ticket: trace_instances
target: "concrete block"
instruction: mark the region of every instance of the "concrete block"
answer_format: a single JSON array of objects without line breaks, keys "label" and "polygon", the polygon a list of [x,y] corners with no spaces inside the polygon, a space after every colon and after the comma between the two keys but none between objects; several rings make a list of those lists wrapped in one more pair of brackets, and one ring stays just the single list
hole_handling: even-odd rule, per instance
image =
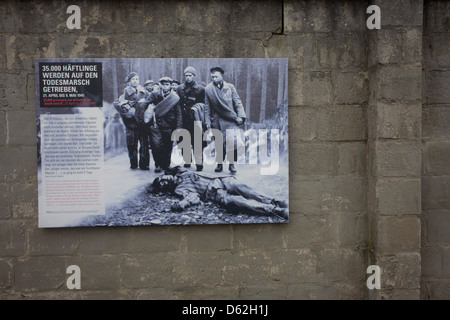
[{"label": "concrete block", "polygon": [[421,179],[410,179],[402,178],[396,179],[389,178],[387,179],[379,179],[377,187],[378,213],[381,215],[396,215],[415,214],[420,215],[421,211]]},{"label": "concrete block", "polygon": [[358,252],[357,250],[344,248],[325,248],[318,253],[317,273],[322,273],[328,277],[334,279],[334,281],[364,281],[366,277],[367,260],[365,252]]},{"label": "concrete block", "polygon": [[37,137],[36,124],[36,111],[7,111],[8,135],[8,145],[33,146],[37,145],[36,135]]},{"label": "concrete block", "polygon": [[[51,34],[44,34],[34,35],[19,33],[17,34],[7,35],[5,39],[6,47],[6,67],[10,70],[26,70],[29,72],[33,72],[34,63],[33,58],[52,58],[56,57],[56,45],[54,36]],[[24,90],[20,94],[24,95]],[[22,82],[25,78],[21,78]]]},{"label": "concrete block", "polygon": [[[286,226],[282,225],[273,225],[270,224],[266,225],[232,225],[232,245],[233,249],[245,250],[248,249],[259,249],[263,250],[280,248],[284,247],[282,235],[282,231],[286,229]],[[230,239],[230,235],[229,230],[226,229],[225,246]],[[226,245],[222,250],[227,248]]]},{"label": "concrete block", "polygon": [[378,227],[378,244],[379,254],[382,255],[396,254],[401,251],[406,251],[417,252],[420,247],[420,218],[416,216],[404,216],[400,217],[380,216],[378,219],[377,229]]},{"label": "concrete block", "polygon": [[422,277],[428,278],[429,277],[441,277],[443,270],[443,254],[442,249],[437,246],[423,246],[422,242],[421,255],[421,271]]},{"label": "concrete block", "polygon": [[40,229],[35,226],[32,227],[28,236],[29,255],[32,256],[66,255],[75,255],[78,249],[80,242],[80,230],[75,228],[69,229]]},{"label": "concrete block", "polygon": [[424,169],[423,173],[426,175],[440,176],[441,175],[450,175],[450,141],[437,141],[433,142],[426,142],[424,145],[424,153],[423,157]]},{"label": "concrete block", "polygon": [[336,143],[292,143],[289,147],[289,152],[290,170],[292,174],[299,175],[333,175],[336,171]]},{"label": "concrete block", "polygon": [[449,28],[449,22],[448,18],[450,15],[450,7],[448,3],[444,1],[434,1],[425,3],[428,4],[424,8],[424,30],[426,33],[443,32],[448,32]]},{"label": "concrete block", "polygon": [[23,222],[19,221],[7,220],[0,221],[0,257],[16,256],[20,256],[24,254],[26,249],[26,226]]},{"label": "concrete block", "polygon": [[34,218],[37,216],[38,200],[38,188],[36,184],[21,183],[11,184],[11,194],[10,199],[11,207],[11,211],[14,218],[22,219],[25,218]]},{"label": "concrete block", "polygon": [[306,1],[299,1],[289,0],[284,2],[285,32],[332,32],[332,22],[330,8],[324,1],[313,3]]},{"label": "concrete block", "polygon": [[450,99],[450,71],[444,70],[437,71],[427,71],[426,74],[426,84],[425,82],[426,90],[425,103],[432,104],[446,104]]},{"label": "concrete block", "polygon": [[383,290],[408,289],[406,290],[418,289],[420,288],[421,266],[421,257],[419,252],[414,253],[399,253],[393,256],[379,256],[377,259],[377,264],[381,270],[381,287]]},{"label": "concrete block", "polygon": [[0,8],[0,33],[13,33],[17,32],[18,29],[19,17],[17,13],[16,8],[17,3],[13,1],[5,1]]},{"label": "concrete block", "polygon": [[2,164],[0,167],[0,177],[3,182],[8,182],[17,181],[23,177],[23,168],[17,165],[23,162],[23,154],[19,148],[5,147],[0,147],[0,163]]},{"label": "concrete block", "polygon": [[318,212],[313,214],[294,214],[289,223],[289,228],[285,231],[286,245],[288,249],[301,249],[317,245],[329,245],[335,241],[334,234],[334,222],[335,220],[333,215],[328,213],[322,214]]},{"label": "concrete block", "polygon": [[337,149],[338,158],[337,163],[337,175],[348,175],[365,176],[367,169],[367,146],[365,142],[361,141],[354,142],[342,142],[338,144]]},{"label": "concrete block", "polygon": [[[182,238],[181,242],[184,243],[188,252],[195,252],[199,251],[204,252],[211,251],[230,250],[233,246],[232,242],[233,240],[232,236],[239,232],[239,226],[227,226],[211,225],[206,228],[203,226],[190,226],[190,227],[180,231],[182,234]],[[237,227],[237,229],[233,228]]]},{"label": "concrete block", "polygon": [[[69,265],[76,265],[80,267],[81,281],[81,290],[83,291],[110,290],[116,290],[120,287],[121,281],[121,256],[117,254],[106,254],[102,253],[101,255],[77,256],[72,255],[64,258],[65,265],[62,269],[65,275],[66,269]],[[64,278],[64,284],[69,274]],[[59,265],[57,270],[56,266],[54,269],[59,272]]]},{"label": "concrete block", "polygon": [[374,85],[377,91],[376,94],[379,99],[393,100],[396,101],[400,100],[405,101],[416,101],[421,100],[422,96],[421,95],[422,82],[421,77],[421,67],[411,67],[407,68],[396,65],[387,65],[383,66],[380,66],[378,74],[377,84]]},{"label": "concrete block", "polygon": [[377,103],[375,107],[377,113],[376,126],[377,128],[376,137],[390,139],[417,139],[421,137],[421,126],[422,106],[420,103],[406,104],[399,104]]},{"label": "concrete block", "polygon": [[367,201],[366,186],[365,180],[361,178],[349,176],[329,177],[323,180],[314,179],[314,176],[309,178],[307,177],[295,176],[290,182],[290,209],[294,212],[307,212],[320,210],[343,211],[358,211],[365,210]]},{"label": "concrete block", "polygon": [[6,291],[11,289],[14,279],[13,260],[8,258],[0,258],[0,292]]},{"label": "concrete block", "polygon": [[423,4],[421,1],[407,0],[396,1],[394,4],[392,1],[382,0],[378,0],[372,3],[379,6],[382,14],[381,21],[381,28],[400,26],[408,27],[417,26],[421,26],[423,22]]},{"label": "concrete block", "polygon": [[[257,32],[261,31],[280,32],[282,27],[281,24],[281,20],[283,7],[281,1],[276,1],[265,0],[256,2],[250,1],[239,1],[241,2],[226,4],[228,3],[219,2],[215,5],[220,4],[220,7],[231,7],[232,14],[228,20],[230,24],[229,27],[233,29],[236,32]],[[199,11],[203,9],[203,3],[199,2]],[[213,27],[217,26],[217,20]],[[223,22],[228,21],[224,19]]]},{"label": "concrete block", "polygon": [[22,72],[12,72],[4,73],[0,78],[5,80],[5,100],[2,107],[0,107],[4,110],[17,110],[22,109],[27,105],[26,82],[26,73]]},{"label": "concrete block", "polygon": [[[450,138],[450,108],[443,106],[430,106],[424,105],[422,111],[422,139],[427,140],[445,138]],[[448,139],[442,139],[445,140],[450,140]]]},{"label": "concrete block", "polygon": [[[231,28],[229,19],[232,8],[232,4],[218,1],[212,1],[207,3],[197,2],[177,2],[172,9],[168,8],[164,10],[163,6],[155,10],[152,20],[153,22],[149,24],[149,28],[152,25],[161,26],[162,29],[176,27],[178,32],[208,32],[212,31],[221,32],[225,32]],[[171,12],[175,13],[175,18],[177,22],[174,26],[167,26],[166,20],[174,18],[170,16]],[[203,12],[204,19],[195,19],[199,12]]]},{"label": "concrete block", "polygon": [[424,281],[426,283],[421,287],[424,287],[424,292],[425,290],[424,297],[421,299],[432,300],[447,300],[450,295],[450,280],[446,279],[428,279]]},{"label": "concrete block", "polygon": [[310,249],[305,248],[301,249],[278,250],[268,253],[270,260],[270,278],[275,281],[288,284],[295,283],[301,283],[307,281],[312,281],[317,280],[317,257]]},{"label": "concrete block", "polygon": [[120,272],[121,286],[128,289],[145,288],[164,288],[172,285],[172,280],[173,258],[167,253],[162,252],[160,253],[152,253],[128,254],[121,257],[120,262]]},{"label": "concrete block", "polygon": [[[25,5],[16,5],[14,14],[16,15],[18,24],[17,29],[18,33],[27,34],[42,34],[55,32],[55,28],[63,24],[67,29],[66,22],[70,15],[66,13],[69,4],[65,5],[60,3],[44,2],[45,3],[29,2]],[[81,7],[81,18],[89,11],[89,8]]]},{"label": "concrete block", "polygon": [[332,218],[330,219],[333,230],[333,233],[335,233],[336,242],[340,244],[341,246],[355,248],[355,247],[366,248],[368,239],[368,218],[365,212],[360,213],[356,212],[346,212],[344,213],[340,213],[334,214]]},{"label": "concrete block", "polygon": [[[174,19],[175,7],[174,3],[171,3],[166,6],[153,5],[150,3],[144,1],[142,2],[136,2],[131,5],[125,2],[118,3],[112,6],[112,17],[113,23],[111,27],[114,33],[118,32],[135,33],[145,32],[146,33],[153,32],[158,33],[165,32],[172,33],[177,31],[176,23],[167,23],[167,21]],[[93,17],[97,17],[96,13]],[[99,14],[101,16],[101,9]]]},{"label": "concrete block", "polygon": [[364,36],[359,32],[340,32],[336,33],[315,34],[317,45],[317,53],[319,60],[320,67],[326,69],[330,68],[337,69],[356,68],[361,69],[365,69],[367,65],[366,41]]},{"label": "concrete block", "polygon": [[416,141],[411,142],[407,141],[402,142],[398,141],[377,141],[375,146],[377,159],[375,164],[377,175],[385,177],[416,177],[421,175],[421,151],[420,142]]},{"label": "concrete block", "polygon": [[[164,285],[172,285],[174,291],[192,290],[190,288],[208,288],[221,286],[224,284],[229,284],[226,278],[226,270],[227,262],[223,262],[224,256],[228,256],[228,252],[197,252],[188,254],[184,253],[173,254],[172,257],[173,261],[172,274],[172,282]],[[233,280],[229,282],[235,284]]]},{"label": "concrete block", "polygon": [[395,29],[386,29],[382,28],[378,30],[371,30],[371,34],[369,36],[369,67],[374,65],[381,64],[400,63],[402,60],[402,31]]},{"label": "concrete block", "polygon": [[447,196],[450,194],[450,176],[422,176],[422,210],[450,209],[450,197]]},{"label": "concrete block", "polygon": [[[271,260],[266,251],[250,250],[248,251],[236,251],[217,253],[212,253],[208,254],[208,262],[205,262],[204,270],[209,265],[216,263],[215,257],[220,255],[220,267],[216,266],[210,277],[221,277],[215,281],[227,285],[241,285],[245,286],[260,285],[269,281],[271,272]],[[203,282],[201,272],[201,270],[196,271],[191,269],[185,272],[196,272],[199,277],[197,281]],[[221,274],[217,273],[217,269],[221,269]],[[214,283],[210,281],[209,284]]]},{"label": "concrete block", "polygon": [[[249,39],[245,34],[243,35],[238,34],[227,40],[230,44],[227,44],[225,54],[226,52],[226,57],[233,57],[256,58],[265,58],[265,49],[263,44],[261,40],[257,39]],[[224,53],[222,51],[222,56]]]},{"label": "concrete block", "polygon": [[450,236],[448,232],[450,225],[450,210],[440,210],[438,211],[428,211],[426,216],[427,238],[427,243],[437,245],[437,244],[441,245],[450,244]]},{"label": "concrete block", "polygon": [[180,248],[182,232],[176,228],[161,226],[152,226],[150,227],[144,227],[132,228],[131,233],[131,252],[141,253],[158,252],[169,252],[176,251]]},{"label": "concrete block", "polygon": [[310,72],[306,73],[302,72],[289,72],[289,104],[292,106],[313,106],[328,105],[332,104],[333,94],[331,76],[330,72]]},{"label": "concrete block", "polygon": [[320,70],[319,61],[317,51],[317,47],[315,35],[312,33],[305,33],[292,35],[294,34],[273,35],[269,40],[264,42],[268,57],[273,58],[288,58],[288,65],[289,69],[296,69],[306,71],[316,71]]},{"label": "concrete block", "polygon": [[347,105],[354,104],[359,105],[368,103],[369,95],[368,73],[362,71],[358,72],[350,71],[340,71],[333,74],[334,92],[334,104],[342,104]]},{"label": "concrete block", "polygon": [[[18,258],[15,264],[15,272],[14,291],[55,291],[61,287],[67,288],[66,283],[67,278],[66,271],[68,265],[66,265],[65,258],[54,256],[44,256],[40,257],[22,257]],[[81,269],[81,288],[83,288],[83,282],[84,278],[83,269]]]},{"label": "concrete block", "polygon": [[408,28],[404,31],[403,36],[403,40],[402,47],[403,57],[402,61],[405,63],[415,63],[422,66],[422,27],[417,27],[415,28]]},{"label": "concrete block", "polygon": [[107,227],[96,227],[94,228],[86,228],[81,230],[81,239],[79,248],[79,252],[85,254],[107,254],[127,252],[132,248],[133,239],[130,227],[117,227],[113,228]]},{"label": "concrete block", "polygon": [[[59,34],[55,35],[55,46],[59,56],[66,58],[85,58],[112,57],[114,52],[118,55],[118,51],[113,51],[112,41],[109,36],[98,35],[81,35],[73,33],[74,34]],[[132,39],[136,40],[136,37],[129,37]],[[137,49],[140,45],[136,45]],[[122,58],[128,56],[124,55]]]},{"label": "concrete block", "polygon": [[335,106],[337,107],[320,108],[317,112],[316,119],[317,117],[317,134],[319,140],[330,141],[342,141],[361,140],[365,140],[367,135],[365,110],[359,106]]},{"label": "concrete block", "polygon": [[304,141],[310,141],[314,140],[317,136],[316,127],[316,118],[317,110],[316,108],[298,107],[290,107],[289,110],[289,121],[288,125],[289,129],[289,143],[296,143]]},{"label": "concrete block", "polygon": [[367,5],[362,2],[337,2],[330,4],[325,2],[331,12],[332,22],[331,20],[332,30],[337,32],[348,31],[366,31],[366,20],[368,16],[366,12]]}]

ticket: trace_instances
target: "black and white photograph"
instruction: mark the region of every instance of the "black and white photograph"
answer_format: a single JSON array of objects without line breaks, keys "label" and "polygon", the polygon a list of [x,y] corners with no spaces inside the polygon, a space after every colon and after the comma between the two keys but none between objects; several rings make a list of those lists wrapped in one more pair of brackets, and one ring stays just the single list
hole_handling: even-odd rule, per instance
[{"label": "black and white photograph", "polygon": [[38,138],[39,220],[40,227],[112,226],[151,225],[269,223],[285,223],[289,222],[287,59],[151,58],[130,59],[35,59],[38,80],[36,85]]}]

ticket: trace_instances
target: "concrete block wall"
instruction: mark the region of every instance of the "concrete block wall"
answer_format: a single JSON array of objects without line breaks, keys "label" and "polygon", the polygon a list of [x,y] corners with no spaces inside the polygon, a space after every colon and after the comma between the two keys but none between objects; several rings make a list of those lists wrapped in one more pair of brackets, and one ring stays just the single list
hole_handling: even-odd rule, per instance
[{"label": "concrete block wall", "polygon": [[[428,162],[430,167],[439,167],[445,159],[445,148],[434,135],[447,132],[445,121],[429,122],[430,145],[421,141],[427,118],[442,119],[430,110],[445,112],[445,105],[432,99],[449,97],[435,89],[446,86],[436,72],[422,77],[422,39],[437,40],[432,37],[422,37],[424,10],[429,1],[377,1],[382,11],[382,30],[366,29],[367,1],[151,1],[115,2],[98,0],[79,2],[82,15],[82,30],[68,30],[66,25],[68,1],[3,1],[0,5],[0,232],[0,299],[347,299],[420,298],[421,263],[426,271],[423,255],[437,260],[440,256],[421,251],[421,194],[427,193],[426,179],[421,182],[423,150],[440,147],[438,155]],[[33,58],[79,58],[172,57],[210,57],[289,57],[290,223],[285,225],[219,225],[38,229],[35,106]],[[366,286],[368,264],[378,264],[382,269],[382,291],[370,292]],[[68,290],[66,268],[73,263],[81,268],[81,290]],[[426,86],[430,103],[424,109],[422,125],[422,100],[423,78],[429,79]],[[441,264],[440,275],[429,274],[427,284],[448,275],[448,266]],[[429,174],[445,187],[446,171],[442,168]],[[445,257],[445,243],[437,245],[431,240],[428,252],[437,251]],[[448,15],[443,14],[441,24],[433,19],[433,26],[448,31]],[[438,187],[436,204],[445,202],[445,192]],[[446,222],[445,211],[428,212]],[[438,53],[445,56],[445,46]]]},{"label": "concrete block wall", "polygon": [[450,295],[450,185],[450,132],[449,128],[450,118],[450,3],[443,1],[429,1],[424,11],[423,66],[422,157],[422,242],[422,269],[421,298],[426,299],[448,299]]}]

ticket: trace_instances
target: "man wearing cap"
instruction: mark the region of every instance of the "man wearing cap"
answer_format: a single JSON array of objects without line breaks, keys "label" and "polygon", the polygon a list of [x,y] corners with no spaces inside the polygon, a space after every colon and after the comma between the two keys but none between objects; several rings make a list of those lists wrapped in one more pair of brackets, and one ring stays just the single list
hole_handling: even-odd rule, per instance
[{"label": "man wearing cap", "polygon": [[[220,173],[223,169],[223,160],[225,160],[226,152],[226,143],[227,129],[239,129],[245,121],[246,117],[245,111],[241,100],[234,85],[223,80],[224,69],[218,67],[214,67],[210,69],[212,83],[211,81],[205,88],[205,122],[207,129],[209,127],[220,130],[223,136],[223,159],[215,159],[218,163],[215,171]],[[231,163],[229,165],[229,170],[233,173],[237,172],[233,163],[237,161],[237,152],[235,144],[233,142],[233,155],[228,155],[228,159]]]},{"label": "man wearing cap", "polygon": [[[180,98],[180,105],[182,114],[183,122],[182,128],[189,131],[191,138],[191,145],[194,149],[194,129],[196,117],[194,115],[196,109],[203,111],[205,100],[205,88],[199,84],[195,80],[197,72],[192,66],[189,66],[184,70],[185,82],[177,88],[177,93]],[[203,159],[202,155],[204,147],[207,145],[202,139],[201,148],[202,146],[202,152],[194,153],[197,171],[202,171],[203,167]],[[185,164],[186,168],[191,166],[190,162]]]},{"label": "man wearing cap", "polygon": [[174,90],[176,92],[177,89],[180,84],[181,84],[180,81],[179,81],[175,79],[173,79],[171,83],[172,90]]},{"label": "man wearing cap", "polygon": [[154,81],[152,80],[147,80],[144,85],[144,87],[148,92],[152,92],[153,90]]},{"label": "man wearing cap", "polygon": [[179,96],[171,88],[172,79],[168,77],[162,77],[159,81],[161,89],[150,93],[144,104],[147,109],[151,109],[153,114],[152,119],[150,122],[150,142],[153,156],[155,163],[155,172],[160,172],[170,167],[171,160],[172,146],[173,144],[171,139],[172,133],[175,130],[181,128],[182,124],[182,116],[179,104]]},{"label": "man wearing cap", "polygon": [[[127,146],[131,169],[137,169],[138,165],[143,170],[149,170],[148,127],[148,126],[143,123],[143,114],[145,110],[143,103],[149,96],[149,94],[143,87],[139,85],[139,76],[136,72],[132,72],[124,79],[127,85],[119,99],[115,100],[113,104],[115,108],[121,116],[126,128],[126,136]],[[139,148],[139,163],[138,160],[138,144]]]}]

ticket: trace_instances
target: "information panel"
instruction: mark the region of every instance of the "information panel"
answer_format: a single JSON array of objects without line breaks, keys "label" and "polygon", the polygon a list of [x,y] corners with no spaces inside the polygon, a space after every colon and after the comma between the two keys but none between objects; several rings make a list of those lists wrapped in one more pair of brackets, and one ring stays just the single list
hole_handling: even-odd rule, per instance
[{"label": "information panel", "polygon": [[119,226],[144,225],[263,223],[285,223],[289,222],[287,59],[193,59],[189,58],[168,59],[35,59],[39,195],[39,227]]}]

